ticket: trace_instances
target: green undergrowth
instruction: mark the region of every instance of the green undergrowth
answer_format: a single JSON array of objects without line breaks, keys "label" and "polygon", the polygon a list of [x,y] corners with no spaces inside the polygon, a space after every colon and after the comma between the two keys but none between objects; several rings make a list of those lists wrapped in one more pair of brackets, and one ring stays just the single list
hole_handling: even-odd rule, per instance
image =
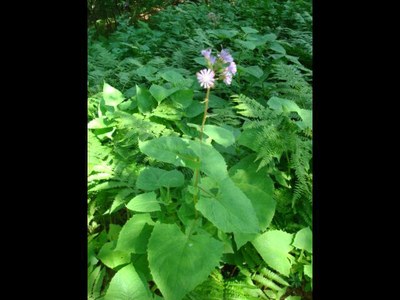
[{"label": "green undergrowth", "polygon": [[[147,20],[131,26],[127,16],[119,17],[117,29],[107,37],[99,36],[94,28],[89,27],[88,69],[88,299],[120,300],[145,299],[187,300],[192,299],[311,299],[312,279],[312,26],[311,1],[214,1],[206,5],[201,1],[169,6]],[[206,48],[229,49],[237,64],[237,72],[230,87],[219,83],[211,91],[203,141],[199,142],[199,128],[203,118],[205,90],[200,87],[195,74],[207,65],[199,51]],[[199,170],[199,198],[194,197],[196,170]]]}]

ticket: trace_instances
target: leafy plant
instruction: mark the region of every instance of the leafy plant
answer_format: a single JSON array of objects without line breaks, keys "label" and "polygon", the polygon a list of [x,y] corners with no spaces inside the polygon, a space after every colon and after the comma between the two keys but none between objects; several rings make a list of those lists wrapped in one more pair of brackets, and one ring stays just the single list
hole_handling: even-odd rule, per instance
[{"label": "leafy plant", "polygon": [[[305,1],[217,1],[186,3],[166,7],[146,22],[138,21],[133,26],[126,16],[116,17],[119,27],[106,38],[97,35],[94,28],[89,28],[88,107],[88,299],[290,299],[296,287],[312,292],[312,74],[308,61],[311,56],[311,6]],[[209,49],[215,49],[219,54],[215,58]]]}]

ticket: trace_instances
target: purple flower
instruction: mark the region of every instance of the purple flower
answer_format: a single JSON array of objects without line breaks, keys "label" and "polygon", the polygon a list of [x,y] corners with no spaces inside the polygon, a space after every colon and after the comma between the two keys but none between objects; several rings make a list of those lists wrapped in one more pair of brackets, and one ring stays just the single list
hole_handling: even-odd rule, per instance
[{"label": "purple flower", "polygon": [[218,56],[224,61],[222,62],[229,63],[233,62],[233,58],[229,53],[227,50],[223,49]]},{"label": "purple flower", "polygon": [[216,61],[216,57],[212,56],[210,56],[210,61],[213,66]]},{"label": "purple flower", "polygon": [[209,69],[204,69],[197,73],[196,74],[197,78],[200,84],[203,88],[209,88],[214,86],[214,78],[215,74],[213,70]]},{"label": "purple flower", "polygon": [[233,60],[227,68],[228,71],[234,75],[237,73],[236,63]]},{"label": "purple flower", "polygon": [[208,49],[202,50],[201,53],[211,64],[212,66],[215,63],[216,59],[215,57],[211,55],[211,50],[209,47]]},{"label": "purple flower", "polygon": [[201,53],[205,58],[209,60],[211,55],[211,50],[209,47],[208,49],[202,50]]},{"label": "purple flower", "polygon": [[231,72],[227,70],[229,69],[227,68],[226,68],[223,74],[223,78],[224,78],[223,80],[225,84],[230,85],[232,81],[232,76],[233,76]]}]

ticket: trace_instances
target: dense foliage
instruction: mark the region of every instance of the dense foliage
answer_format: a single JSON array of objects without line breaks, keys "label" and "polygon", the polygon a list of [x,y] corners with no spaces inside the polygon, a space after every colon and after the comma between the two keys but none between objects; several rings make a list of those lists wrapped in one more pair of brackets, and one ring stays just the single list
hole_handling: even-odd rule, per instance
[{"label": "dense foliage", "polygon": [[[88,72],[88,299],[120,300],[143,299],[189,300],[222,299],[311,299],[312,283],[312,16],[311,1],[263,1],[241,0],[231,1],[213,0],[207,5],[202,1],[169,5],[145,21],[130,22],[131,14],[116,16],[119,25],[105,38],[93,26],[89,26]],[[199,138],[204,109],[205,91],[197,81],[196,72],[208,66],[200,51],[207,48],[229,49],[237,65],[237,73],[229,86],[219,82],[211,89],[208,112],[202,143]]]}]

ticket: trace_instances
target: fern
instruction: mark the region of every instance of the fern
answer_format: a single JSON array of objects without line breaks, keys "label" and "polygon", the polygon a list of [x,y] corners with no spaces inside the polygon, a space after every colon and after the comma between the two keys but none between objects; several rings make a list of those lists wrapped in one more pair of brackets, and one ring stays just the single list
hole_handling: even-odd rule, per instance
[{"label": "fern", "polygon": [[259,103],[253,99],[249,98],[242,94],[238,95],[235,95],[231,96],[233,101],[238,104],[234,107],[240,115],[247,117],[254,118],[262,120],[267,119],[270,115],[264,106]]},{"label": "fern", "polygon": [[[289,210],[289,206],[288,199],[291,199],[290,204],[294,214],[301,210],[309,211],[308,207],[312,204],[312,177],[310,167],[310,161],[312,156],[311,141],[296,125],[291,118],[291,115],[281,115],[263,106],[255,100],[243,95],[236,95],[232,98],[237,104],[235,107],[240,115],[245,116],[247,120],[243,126],[243,132],[239,139],[239,143],[250,148],[257,153],[258,169],[265,167],[272,169],[277,168],[287,172],[289,181],[286,187],[293,186],[290,190],[290,195],[284,197],[285,201],[278,203],[278,211],[285,213]],[[302,212],[304,222],[308,224],[310,223],[309,213]],[[295,80],[289,84],[295,87],[298,81]],[[304,201],[299,202],[299,199],[304,199]]]},{"label": "fern", "polygon": [[111,150],[109,147],[102,145],[102,144],[94,134],[90,131],[88,133],[88,155],[88,174],[91,174],[94,169],[96,165],[98,165],[102,164],[105,159],[110,154]]},{"label": "fern", "polygon": [[228,125],[233,127],[237,127],[241,125],[243,121],[241,117],[238,116],[235,112],[233,107],[231,106],[225,106],[227,107],[219,108],[213,108],[212,110],[212,114],[208,116],[210,123],[220,126],[224,125]]},{"label": "fern", "polygon": [[256,286],[252,281],[248,282],[245,278],[227,279],[223,278],[223,277],[219,271],[215,270],[208,278],[205,282],[200,285],[194,290],[187,295],[184,299],[187,300],[205,300],[203,299],[212,300],[243,300],[264,299],[268,299],[264,294],[261,289]]},{"label": "fern", "polygon": [[272,78],[277,81],[275,92],[276,92],[278,96],[282,96],[287,99],[295,101],[300,107],[307,109],[311,109],[312,103],[312,89],[310,85],[304,78],[304,76],[296,65],[291,64],[291,65],[281,63],[279,64],[275,64],[273,69],[274,73]]},{"label": "fern", "polygon": [[311,150],[311,145],[310,141],[303,141],[297,138],[296,142],[296,146],[295,150],[291,156],[290,164],[294,171],[296,175],[297,181],[293,191],[292,206],[294,209],[296,201],[302,197],[302,196],[310,201],[312,195],[311,188],[311,178],[309,172],[309,163],[311,159],[312,155]]},{"label": "fern", "polygon": [[272,280],[276,281],[276,282],[281,284],[285,286],[289,286],[289,283],[288,283],[281,277],[272,271],[264,267],[260,271],[261,274]]}]

